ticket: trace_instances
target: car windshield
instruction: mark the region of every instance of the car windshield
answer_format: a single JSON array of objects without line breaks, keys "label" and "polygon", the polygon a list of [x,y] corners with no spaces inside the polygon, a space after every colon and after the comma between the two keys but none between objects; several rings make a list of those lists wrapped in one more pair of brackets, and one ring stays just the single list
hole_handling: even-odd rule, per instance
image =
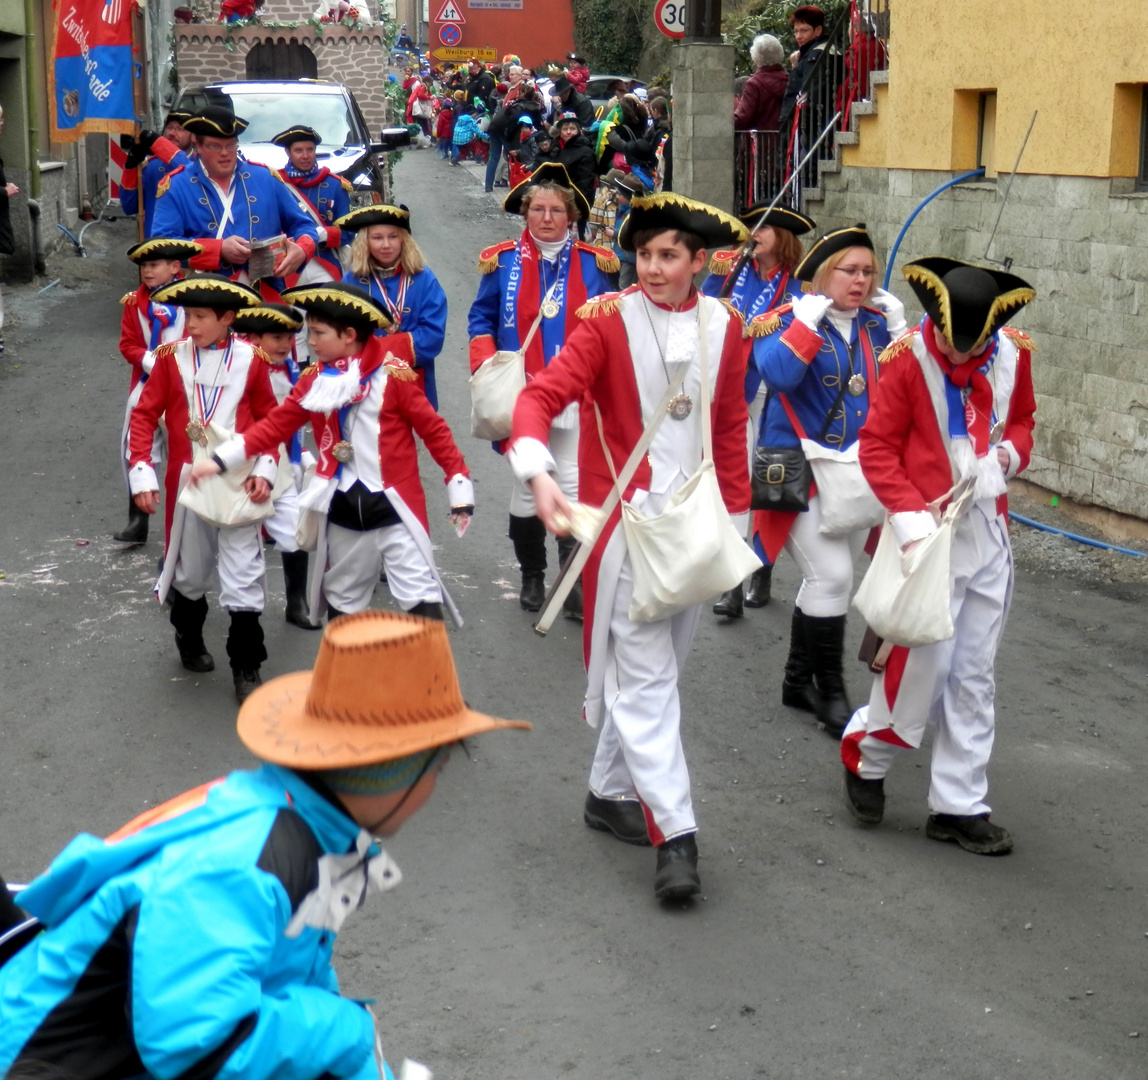
[{"label": "car windshield", "polygon": [[309,126],[315,129],[321,137],[323,149],[340,147],[362,141],[356,136],[356,127],[346,100],[342,95],[330,94],[239,93],[219,97],[230,97],[236,114],[248,122],[248,127],[240,136],[240,145],[261,142],[270,142],[274,135],[296,124]]}]

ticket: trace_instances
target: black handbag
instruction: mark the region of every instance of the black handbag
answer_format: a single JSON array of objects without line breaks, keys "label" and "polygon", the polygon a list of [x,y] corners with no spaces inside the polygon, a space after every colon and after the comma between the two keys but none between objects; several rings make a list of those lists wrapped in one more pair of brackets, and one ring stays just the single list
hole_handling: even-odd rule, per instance
[{"label": "black handbag", "polygon": [[807,511],[812,480],[812,469],[800,447],[760,447],[755,447],[751,476],[751,509],[787,512]]}]

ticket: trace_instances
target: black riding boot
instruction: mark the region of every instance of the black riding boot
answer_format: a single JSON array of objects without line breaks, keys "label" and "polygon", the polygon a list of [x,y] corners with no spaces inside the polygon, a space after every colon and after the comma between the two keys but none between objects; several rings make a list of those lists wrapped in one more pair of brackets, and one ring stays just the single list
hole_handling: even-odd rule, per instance
[{"label": "black riding boot", "polygon": [[[583,594],[580,575],[563,604],[563,611],[566,617],[581,621],[583,617]],[[572,537],[559,537],[557,541],[560,562],[563,566],[571,556],[577,544],[577,540]]]},{"label": "black riding boot", "polygon": [[713,605],[713,614],[728,618],[743,618],[744,594],[743,585],[739,583],[735,588],[723,593]]},{"label": "black riding boot", "polygon": [[816,713],[818,719],[832,736],[839,739],[853,714],[847,697],[842,665],[846,616],[816,618],[804,615],[806,639],[820,700]]},{"label": "black riding boot", "polygon": [[795,606],[792,617],[789,651],[785,666],[785,673],[782,686],[782,705],[806,711],[816,713],[820,705],[820,696],[813,682],[813,669],[809,653],[803,612]]},{"label": "black riding boot", "polygon": [[444,621],[444,617],[442,604],[438,602],[421,601],[406,613],[409,614],[439,621]]},{"label": "black riding boot", "polygon": [[758,608],[766,606],[771,600],[771,589],[772,565],[766,564],[752,574],[745,598],[745,606],[752,608]]},{"label": "black riding boot", "polygon": [[346,614],[348,614],[335,608],[329,604],[327,606],[328,623],[329,623]]},{"label": "black riding boot", "polygon": [[202,632],[208,610],[206,596],[192,602],[173,587],[167,592],[171,605],[169,620],[175,631],[175,638],[182,665],[188,670],[200,673],[214,671],[214,659],[206,650]]},{"label": "black riding boot", "polygon": [[534,612],[541,608],[545,595],[545,572],[547,561],[545,542],[546,528],[537,516],[526,517],[509,515],[509,537],[513,543],[516,557],[519,561],[522,578],[522,586],[520,594],[520,604],[523,609]]},{"label": "black riding boot", "polygon": [[249,611],[232,611],[230,627],[226,647],[232,671],[237,701],[241,704],[261,683],[260,666],[267,658],[259,612]]},{"label": "black riding boot", "polygon": [[113,535],[113,539],[119,542],[134,544],[141,544],[147,542],[149,527],[149,515],[137,507],[130,495],[128,507],[129,513],[128,523],[126,527]]},{"label": "black riding boot", "polygon": [[309,619],[307,588],[308,564],[308,553],[304,551],[287,552],[283,550],[281,554],[286,594],[286,621],[306,630],[316,630],[320,627]]}]

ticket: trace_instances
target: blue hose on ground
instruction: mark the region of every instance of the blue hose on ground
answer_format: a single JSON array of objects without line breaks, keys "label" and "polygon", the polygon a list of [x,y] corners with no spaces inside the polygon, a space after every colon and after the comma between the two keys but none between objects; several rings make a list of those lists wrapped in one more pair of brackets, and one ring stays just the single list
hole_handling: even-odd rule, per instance
[{"label": "blue hose on ground", "polygon": [[926,205],[945,190],[963,182],[983,176],[985,171],[982,167],[975,170],[958,176],[947,181],[932,192],[917,206],[902,227],[889,254],[883,285],[883,289],[888,289],[895,260],[900,245],[905,234],[917,216]]},{"label": "blue hose on ground", "polygon": [[1010,511],[1009,518],[1023,524],[1038,530],[1062,536],[1077,542],[1094,547],[1137,557],[1148,557],[1146,553],[1102,542],[1063,530],[1028,518]]}]

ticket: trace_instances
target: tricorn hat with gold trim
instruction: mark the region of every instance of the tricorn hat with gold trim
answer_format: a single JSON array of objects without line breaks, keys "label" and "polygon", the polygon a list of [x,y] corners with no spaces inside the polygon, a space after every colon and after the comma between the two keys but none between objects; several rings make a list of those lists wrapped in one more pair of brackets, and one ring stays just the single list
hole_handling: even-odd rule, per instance
[{"label": "tricorn hat with gold trim", "polygon": [[579,210],[579,218],[584,219],[589,216],[590,206],[584,194],[574,185],[564,164],[547,160],[535,168],[531,175],[511,189],[504,201],[503,208],[506,213],[521,214],[523,198],[530,189],[548,183],[572,191]]},{"label": "tricorn hat with gold trim", "polygon": [[184,279],[170,283],[152,293],[151,298],[155,303],[174,304],[178,306],[224,309],[236,311],[262,304],[262,298],[259,293],[247,286],[223,276],[214,274],[196,274]]},{"label": "tricorn hat with gold trim", "polygon": [[265,303],[238,312],[232,325],[235,332],[249,334],[280,333],[287,332],[294,333],[302,328],[304,321],[298,311],[286,304],[272,303]]},{"label": "tricorn hat with gold trim", "polygon": [[138,264],[150,261],[184,261],[202,253],[205,249],[199,243],[190,240],[156,237],[134,245],[127,250],[127,257]]},{"label": "tricorn hat with gold trim", "polygon": [[500,719],[472,710],[463,699],[444,623],[414,616],[378,611],[366,611],[337,619],[326,626],[313,670],[279,676],[258,687],[242,704],[237,723],[239,738],[254,755],[268,762],[306,770],[336,769],[391,761],[489,731],[509,728],[530,729],[526,721]]},{"label": "tricorn hat with gold trim", "polygon": [[[770,210],[768,202],[762,201],[751,206],[739,213],[738,217],[749,229],[754,230],[763,226],[785,229],[797,237],[815,229],[815,222],[806,216],[783,205],[779,205]],[[768,210],[768,214],[762,222],[762,216]]]},{"label": "tricorn hat with gold trim", "polygon": [[1009,317],[1036,297],[1036,291],[1017,275],[944,257],[936,256],[915,260],[904,265],[902,272],[927,314],[950,345],[960,353],[973,352],[1006,323]]},{"label": "tricorn hat with gold trim", "polygon": [[367,323],[377,328],[388,328],[392,322],[367,291],[349,283],[335,282],[326,282],[283,290],[281,294],[282,299],[315,315],[349,323]]},{"label": "tricorn hat with gold trim", "polygon": [[375,225],[391,225],[410,232],[410,211],[405,205],[375,204],[357,208],[345,214],[334,222],[335,226],[342,230],[355,231]]},{"label": "tricorn hat with gold trim", "polygon": [[745,226],[732,216],[710,205],[672,193],[665,192],[631,200],[631,208],[618,237],[618,244],[623,250],[631,252],[635,250],[633,238],[637,233],[651,229],[669,229],[691,232],[701,237],[706,247],[726,247],[741,243],[748,239],[749,233]]},{"label": "tricorn hat with gold trim", "polygon": [[166,116],[164,122],[164,127],[173,122],[180,124],[182,127],[194,115],[191,111],[180,109],[173,109]]},{"label": "tricorn hat with gold trim", "polygon": [[319,145],[322,141],[321,136],[314,128],[304,125],[293,125],[293,126],[273,136],[270,141],[274,144],[287,149],[296,142],[304,141]]},{"label": "tricorn hat with gold trim", "polygon": [[183,125],[186,130],[199,137],[212,137],[229,138],[236,137],[248,127],[248,122],[236,116],[231,109],[218,105],[208,105],[186,120]]},{"label": "tricorn hat with gold trim", "polygon": [[821,264],[831,256],[852,247],[862,247],[874,252],[874,245],[863,222],[855,225],[831,231],[816,241],[793,271],[793,276],[796,280],[807,282],[812,280]]}]

